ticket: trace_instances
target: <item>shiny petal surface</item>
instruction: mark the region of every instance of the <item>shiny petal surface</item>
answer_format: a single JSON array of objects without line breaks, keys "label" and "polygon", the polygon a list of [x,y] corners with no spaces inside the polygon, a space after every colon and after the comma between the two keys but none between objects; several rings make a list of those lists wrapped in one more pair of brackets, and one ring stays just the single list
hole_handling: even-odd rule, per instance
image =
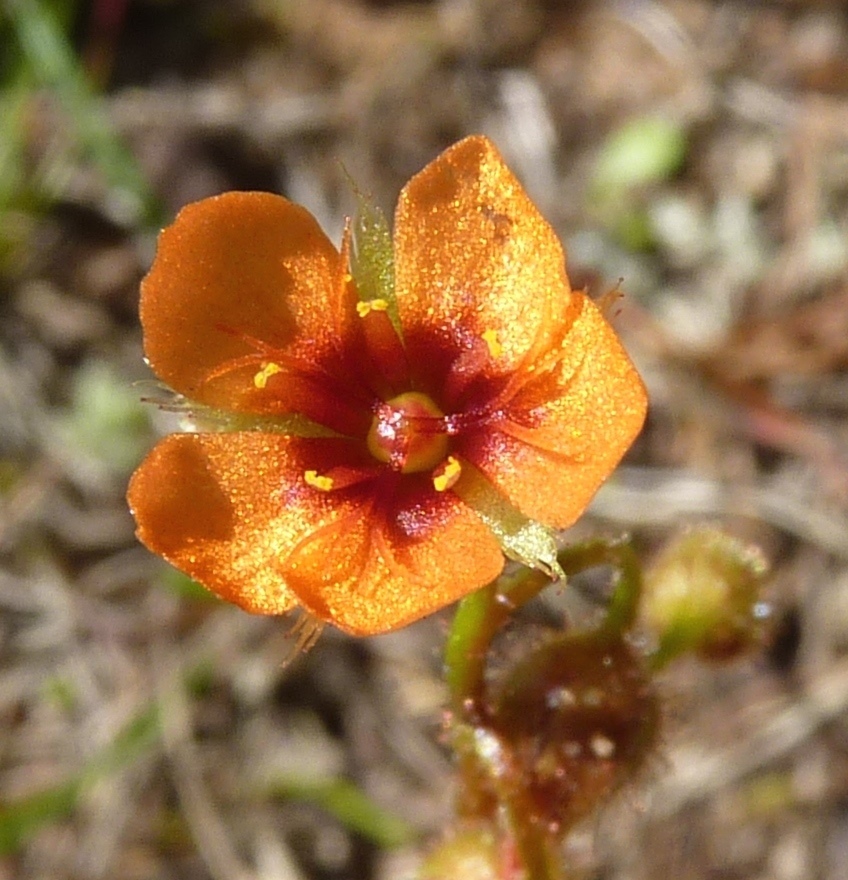
[{"label": "shiny petal surface", "polygon": [[[231,192],[188,205],[160,235],[155,262],[142,284],[141,311],[146,355],[153,371],[170,386],[192,400],[224,409],[269,414],[290,411],[345,409],[346,390],[321,375],[321,361],[337,346],[343,312],[355,298],[347,289],[340,254],[307,211],[278,195],[256,192]],[[259,388],[253,378],[268,361],[283,368]],[[296,380],[286,382],[289,371],[297,373]]]},{"label": "shiny petal surface", "polygon": [[318,491],[304,483],[306,470],[322,472],[351,460],[350,444],[342,440],[290,438],[282,435],[252,432],[229,434],[185,434],[168,436],[155,447],[133,476],[127,497],[137,523],[137,534],[142,543],[224,599],[254,613],[279,614],[296,605],[296,596],[285,583],[279,563],[305,536],[337,518],[335,494]]},{"label": "shiny petal surface", "polygon": [[648,403],[644,386],[614,332],[597,307],[581,293],[574,293],[570,327],[558,351],[540,359],[538,374],[528,373],[526,382],[505,408],[505,416],[465,438],[461,451],[527,516],[559,529],[569,526],[578,518],[602,483],[607,479],[642,428]]},{"label": "shiny petal surface", "polygon": [[[432,383],[449,374],[451,365],[470,376],[506,374],[551,345],[561,332],[570,297],[562,248],[549,224],[543,219],[495,148],[485,137],[473,136],[455,144],[410,180],[400,195],[395,218],[394,242],[398,308],[413,367],[423,370]],[[464,376],[453,376],[449,381],[461,386]]]},{"label": "shiny petal surface", "polygon": [[503,556],[492,534],[469,509],[449,493],[440,496],[421,479],[412,487],[395,487],[389,500],[374,491],[377,480],[366,480],[335,491],[322,491],[303,480],[307,471],[344,475],[368,464],[359,461],[354,445],[342,440],[288,438],[274,433],[175,434],[160,441],[133,477],[128,494],[141,542],[215,593],[253,613],[278,614],[300,604],[320,619],[353,634],[364,635],[391,630],[435,611],[495,577],[503,566]]},{"label": "shiny petal surface", "polygon": [[[212,421],[231,432],[173,435],[159,443],[133,476],[128,495],[141,542],[220,596],[254,613],[277,614],[299,605],[316,618],[357,636],[394,630],[445,606],[496,578],[503,568],[502,545],[511,555],[555,568],[549,528],[573,524],[637,435],[645,416],[646,391],[617,338],[595,305],[569,287],[561,245],[489,140],[472,136],[450,148],[411,180],[398,200],[394,236],[394,291],[386,225],[380,225],[382,244],[361,301],[348,269],[352,225],[337,250],[305,209],[267,193],[229,193],[188,206],[160,236],[156,259],[142,286],[141,310],[146,355],[157,376],[191,401],[213,408]],[[411,392],[431,398],[444,447],[426,467],[394,470],[368,446],[379,404]],[[449,451],[456,483],[431,471]],[[468,488],[472,473],[489,494],[485,505]],[[307,425],[308,435],[287,436],[296,424]]]},{"label": "shiny petal surface", "polygon": [[285,561],[286,580],[307,611],[353,635],[366,635],[393,630],[436,611],[494,579],[502,570],[504,559],[496,539],[475,514],[450,492],[440,494],[416,479],[417,484],[380,511],[384,499],[375,499],[369,509],[351,508],[330,525],[311,534]]}]

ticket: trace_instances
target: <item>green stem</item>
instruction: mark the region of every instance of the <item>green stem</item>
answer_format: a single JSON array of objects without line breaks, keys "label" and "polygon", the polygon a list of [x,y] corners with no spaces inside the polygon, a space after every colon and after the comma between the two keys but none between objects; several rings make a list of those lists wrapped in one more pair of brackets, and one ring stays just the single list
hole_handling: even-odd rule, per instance
[{"label": "green stem", "polygon": [[617,569],[616,586],[607,608],[607,613],[601,627],[607,631],[619,633],[633,625],[637,614],[642,590],[642,579],[641,568],[637,555],[629,538],[625,537],[615,540],[597,539],[565,548],[558,554],[558,560],[566,575],[573,575],[590,568],[602,565],[610,565]]},{"label": "green stem", "polygon": [[563,872],[560,860],[552,850],[550,837],[543,826],[527,820],[528,809],[520,800],[516,801],[508,796],[503,799],[508,803],[507,812],[511,832],[515,839],[516,845],[527,880],[563,880]]},{"label": "green stem", "polygon": [[473,720],[479,719],[483,701],[486,658],[492,639],[516,609],[535,596],[550,583],[550,579],[539,571],[523,568],[514,574],[506,576],[468,596],[459,603],[448,637],[445,649],[446,680],[450,691],[452,708],[461,716]]},{"label": "green stem", "polygon": [[[545,829],[530,821],[527,807],[500,784],[501,770],[497,763],[503,756],[489,754],[485,748],[480,748],[477,734],[496,736],[487,726],[486,683],[486,663],[492,640],[517,609],[534,597],[552,581],[538,570],[523,568],[501,578],[462,600],[457,609],[447,640],[444,659],[453,715],[453,747],[458,759],[461,796],[460,810],[464,815],[495,820],[494,797],[505,808],[510,828],[527,875],[532,880],[561,880],[562,872]],[[641,570],[632,544],[627,538],[614,541],[595,540],[567,547],[558,553],[558,562],[568,577],[600,565],[611,565],[617,570],[617,582],[599,633],[618,634],[632,625],[636,616],[642,588]]]},{"label": "green stem", "polygon": [[[446,680],[450,691],[453,710],[472,722],[478,717],[483,704],[486,657],[494,636],[518,608],[538,595],[551,581],[545,574],[537,570],[522,568],[465,597],[459,604],[448,637],[445,650]],[[613,565],[617,570],[617,581],[602,627],[609,632],[622,632],[634,623],[642,588],[641,568],[630,539],[624,538],[613,541],[601,539],[576,544],[561,550],[557,560],[568,577],[588,569],[602,565]]]}]

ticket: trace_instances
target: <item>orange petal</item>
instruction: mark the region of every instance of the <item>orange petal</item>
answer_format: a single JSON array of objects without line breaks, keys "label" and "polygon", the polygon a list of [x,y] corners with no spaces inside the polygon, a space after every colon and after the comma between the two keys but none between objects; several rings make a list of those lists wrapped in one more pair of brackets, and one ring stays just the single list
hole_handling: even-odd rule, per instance
[{"label": "orange petal", "polygon": [[[280,614],[299,604],[318,618],[351,633],[364,635],[391,630],[435,611],[496,577],[504,560],[497,542],[478,518],[450,493],[435,493],[425,475],[399,480],[386,470],[388,482],[373,478],[350,482],[351,472],[369,473],[352,444],[342,440],[290,438],[278,434],[235,433],[170,435],[157,445],[132,478],[128,495],[141,542],[215,593],[253,613]],[[342,488],[327,491],[316,475],[327,476]]]},{"label": "orange petal", "polygon": [[351,445],[343,440],[290,438],[280,434],[247,432],[231,434],[184,434],[167,436],[155,447],[135,473],[129,486],[128,501],[137,522],[137,536],[146,546],[226,600],[254,613],[277,614],[292,608],[298,601],[281,574],[279,561],[307,535],[337,518],[333,493],[319,491],[305,484],[304,473],[311,469],[322,473],[334,465],[348,463]]},{"label": "orange petal", "polygon": [[573,322],[565,336],[555,365],[524,385],[509,403],[503,420],[467,439],[461,449],[525,515],[559,529],[569,526],[580,516],[598,489],[612,472],[641,429],[646,414],[647,396],[642,382],[614,332],[597,307],[581,293],[573,293]]},{"label": "orange petal", "polygon": [[450,492],[438,494],[423,479],[407,478],[403,482],[417,484],[407,498],[395,499],[382,513],[380,509],[385,499],[375,498],[370,505],[351,506],[339,519],[310,535],[285,561],[286,580],[307,611],[353,635],[367,635],[394,630],[442,608],[494,579],[501,572],[504,560],[499,545],[487,527]]},{"label": "orange petal", "polygon": [[398,308],[412,364],[426,370],[434,383],[456,360],[458,354],[476,346],[475,363],[461,366],[466,372],[496,375],[510,372],[527,359],[548,348],[561,333],[570,296],[562,248],[551,227],[539,213],[494,146],[485,138],[477,135],[458,142],[412,178],[401,193],[396,211],[394,235]]},{"label": "orange petal", "polygon": [[[192,400],[224,409],[268,413],[299,407],[300,399],[314,397],[315,372],[320,373],[321,359],[337,345],[344,309],[353,307],[343,300],[348,293],[340,254],[307,211],[279,196],[258,192],[231,192],[186,206],[160,236],[154,264],[142,284],[141,307],[145,353],[154,372],[169,385]],[[284,374],[293,365],[299,377],[293,400],[286,401],[285,376],[270,374],[265,387],[253,379],[267,363],[277,363]],[[333,394],[344,408],[345,389]],[[332,410],[335,403],[324,403],[324,409]]]}]

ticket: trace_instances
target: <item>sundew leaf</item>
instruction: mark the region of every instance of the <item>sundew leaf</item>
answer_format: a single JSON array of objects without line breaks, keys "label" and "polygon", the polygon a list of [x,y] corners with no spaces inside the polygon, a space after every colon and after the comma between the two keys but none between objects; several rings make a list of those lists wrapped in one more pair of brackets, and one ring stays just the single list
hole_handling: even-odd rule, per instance
[{"label": "sundew leaf", "polygon": [[348,829],[361,835],[382,848],[393,848],[408,842],[415,837],[413,828],[396,816],[383,809],[372,800],[359,788],[348,780],[337,778],[310,780],[291,778],[283,778],[274,782],[274,793],[280,796],[314,804],[334,817]]},{"label": "sundew leaf", "polygon": [[358,209],[353,221],[353,252],[351,256],[352,273],[355,278],[360,299],[367,302],[383,300],[387,305],[387,314],[398,336],[402,339],[402,334],[395,289],[394,256],[391,230],[384,213],[361,192],[355,188]]},{"label": "sundew leaf", "polygon": [[557,560],[557,547],[553,531],[524,515],[486,479],[484,475],[468,463],[463,462],[462,475],[454,490],[475,512],[494,533],[505,555],[532,568],[540,570],[553,579],[563,579],[565,575]]}]

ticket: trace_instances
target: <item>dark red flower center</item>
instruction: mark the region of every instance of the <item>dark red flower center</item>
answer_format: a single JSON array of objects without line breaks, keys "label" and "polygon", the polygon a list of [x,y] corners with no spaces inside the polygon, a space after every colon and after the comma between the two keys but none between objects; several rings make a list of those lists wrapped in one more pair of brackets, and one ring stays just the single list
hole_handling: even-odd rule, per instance
[{"label": "dark red flower center", "polygon": [[448,439],[444,414],[427,395],[417,392],[405,392],[377,406],[367,438],[368,449],[375,458],[390,465],[401,473],[408,473],[432,470],[444,460],[448,452]]}]

